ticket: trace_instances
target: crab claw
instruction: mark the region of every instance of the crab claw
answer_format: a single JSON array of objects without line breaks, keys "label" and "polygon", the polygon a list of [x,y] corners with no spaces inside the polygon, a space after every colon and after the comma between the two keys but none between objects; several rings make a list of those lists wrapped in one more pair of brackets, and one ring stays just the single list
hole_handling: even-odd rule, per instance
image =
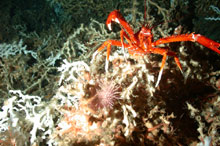
[{"label": "crab claw", "polygon": [[136,41],[136,39],[134,35],[134,33],[130,25],[129,25],[121,14],[119,10],[115,10],[111,12],[108,17],[106,21],[106,24],[109,30],[112,30],[112,22],[118,23],[129,35],[131,38],[131,40]]},{"label": "crab claw", "polygon": [[117,22],[115,23],[121,24],[121,22],[126,22],[122,15],[121,15],[119,10],[115,10],[113,11],[109,14],[109,15],[107,19],[106,24],[109,30],[112,30],[111,26],[112,22]]},{"label": "crab claw", "polygon": [[209,48],[214,51],[218,53],[219,54],[220,54],[220,50],[217,48],[220,48],[220,43],[214,41],[206,37],[199,34],[194,34],[195,38],[195,41],[208,48]]},{"label": "crab claw", "polygon": [[130,25],[129,25],[121,14],[119,10],[115,10],[113,11],[112,11],[109,15],[107,19],[106,24],[109,30],[112,30],[111,26],[112,22],[114,22],[120,24],[128,33],[129,34],[134,34],[134,33]]}]

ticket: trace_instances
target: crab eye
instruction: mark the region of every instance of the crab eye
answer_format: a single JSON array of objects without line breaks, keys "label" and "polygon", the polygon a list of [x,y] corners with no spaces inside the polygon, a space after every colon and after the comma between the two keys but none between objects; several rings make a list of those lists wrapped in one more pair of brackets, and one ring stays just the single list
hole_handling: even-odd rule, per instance
[{"label": "crab eye", "polygon": [[148,29],[144,27],[142,27],[141,32],[142,34],[146,36],[150,36],[151,35],[151,31]]}]

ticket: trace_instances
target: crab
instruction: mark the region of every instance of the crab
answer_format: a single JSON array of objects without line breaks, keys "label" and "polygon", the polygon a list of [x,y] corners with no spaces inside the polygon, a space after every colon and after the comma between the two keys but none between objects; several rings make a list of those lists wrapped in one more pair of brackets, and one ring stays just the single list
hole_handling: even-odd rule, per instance
[{"label": "crab", "polygon": [[148,26],[149,25],[143,25],[135,34],[131,27],[126,21],[122,15],[121,14],[119,10],[113,10],[109,15],[106,22],[107,28],[112,31],[112,22],[118,23],[121,27],[122,28],[120,32],[120,40],[108,40],[103,43],[97,50],[95,53],[95,55],[102,51],[103,49],[107,47],[106,61],[105,70],[108,71],[108,67],[110,51],[111,51],[111,46],[115,46],[120,47],[124,50],[125,48],[127,49],[129,54],[133,56],[141,56],[152,53],[155,54],[159,54],[163,56],[161,65],[157,81],[155,86],[157,87],[160,81],[167,57],[170,56],[174,58],[175,62],[182,73],[183,73],[181,65],[178,57],[176,53],[172,51],[167,47],[158,47],[158,45],[163,44],[174,42],[188,41],[195,42],[196,42],[220,54],[220,49],[219,51],[220,44],[220,43],[219,43],[208,38],[200,34],[190,33],[191,34],[186,34],[174,35],[163,38],[161,38],[155,41],[153,39],[153,35],[151,31],[153,29]]}]

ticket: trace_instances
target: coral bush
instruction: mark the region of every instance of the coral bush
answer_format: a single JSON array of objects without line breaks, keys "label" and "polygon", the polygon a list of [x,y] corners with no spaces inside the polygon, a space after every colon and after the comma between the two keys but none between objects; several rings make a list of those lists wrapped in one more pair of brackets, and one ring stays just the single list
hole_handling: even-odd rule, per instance
[{"label": "coral bush", "polygon": [[[217,1],[212,0],[196,1],[159,0],[155,2],[151,0],[146,0],[146,20],[144,20],[144,5],[142,1],[117,1],[102,3],[91,1],[83,1],[79,2],[68,0],[63,1],[57,0],[38,1],[38,3],[29,2],[25,8],[13,4],[9,1],[1,3],[0,40],[0,106],[0,145],[33,146],[39,145],[60,146],[81,145],[96,146],[147,145],[209,145],[218,146],[220,142],[219,125],[219,92],[220,62],[219,55],[202,46],[189,42],[173,43],[169,44],[169,48],[177,53],[183,68],[184,77],[179,71],[171,58],[167,60],[159,86],[155,88],[155,83],[158,75],[161,59],[160,55],[152,54],[137,58],[130,56],[128,52],[119,47],[112,47],[107,72],[105,68],[106,56],[106,49],[98,53],[94,53],[103,42],[110,39],[120,40],[120,28],[112,27],[116,29],[109,33],[104,23],[106,18],[110,11],[119,8],[136,33],[145,21],[152,29],[155,40],[161,37],[196,31],[219,42],[217,22],[212,23],[204,18],[218,15],[208,7],[211,5],[218,6]],[[42,12],[36,20],[30,22],[36,15],[38,11]],[[26,15],[32,19],[25,20]],[[43,7],[35,7],[40,3]],[[44,2],[48,4],[43,6]]]}]

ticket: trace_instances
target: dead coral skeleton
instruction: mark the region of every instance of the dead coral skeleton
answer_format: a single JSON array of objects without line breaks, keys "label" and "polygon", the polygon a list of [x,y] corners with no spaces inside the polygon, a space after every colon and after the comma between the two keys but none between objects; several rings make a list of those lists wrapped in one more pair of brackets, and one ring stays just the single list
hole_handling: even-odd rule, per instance
[{"label": "dead coral skeleton", "polygon": [[0,145],[3,146],[16,146],[17,144],[16,140],[16,136],[17,134],[12,131],[12,128],[8,127],[8,130],[2,133],[1,132],[1,136],[3,133],[5,138],[3,139],[5,140],[1,139],[0,141]]},{"label": "dead coral skeleton", "polygon": [[[219,126],[219,121],[218,117],[220,117],[216,114],[219,114],[219,106],[218,108],[219,102],[219,97],[220,99],[219,95],[216,99],[218,100],[214,102],[210,108],[209,106],[201,112],[197,109],[192,106],[191,104],[187,103],[187,106],[190,111],[191,116],[197,121],[199,125],[197,129],[200,135],[199,134],[198,140],[199,138],[201,142],[198,145],[200,146],[213,145],[213,146],[218,145],[220,141],[219,137],[219,133],[217,130],[220,125]],[[209,124],[208,128],[204,121],[205,119]]]},{"label": "dead coral skeleton", "polygon": [[[68,108],[62,110],[64,116],[61,120],[61,121],[58,125],[57,130],[57,134],[62,137],[64,136],[72,140],[76,139],[78,136],[78,143],[79,142],[85,139],[82,138],[88,139],[86,140],[91,140],[93,136],[97,136],[100,135],[100,129],[98,123],[92,122],[89,121],[90,116],[85,113],[82,109],[75,110],[74,108],[70,108],[66,107]],[[80,138],[81,136],[81,139],[79,139]]]}]

